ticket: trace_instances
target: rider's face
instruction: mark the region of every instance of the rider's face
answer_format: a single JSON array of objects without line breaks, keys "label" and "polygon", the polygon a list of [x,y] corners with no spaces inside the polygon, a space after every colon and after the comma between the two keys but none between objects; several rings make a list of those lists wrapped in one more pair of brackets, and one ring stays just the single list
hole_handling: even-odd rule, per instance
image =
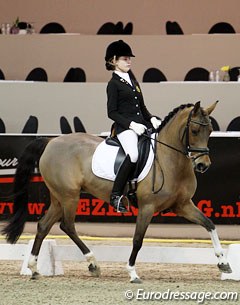
[{"label": "rider's face", "polygon": [[131,66],[131,57],[127,56],[122,56],[117,59],[119,60],[116,60],[115,66],[115,70],[123,72],[128,72],[130,70]]}]

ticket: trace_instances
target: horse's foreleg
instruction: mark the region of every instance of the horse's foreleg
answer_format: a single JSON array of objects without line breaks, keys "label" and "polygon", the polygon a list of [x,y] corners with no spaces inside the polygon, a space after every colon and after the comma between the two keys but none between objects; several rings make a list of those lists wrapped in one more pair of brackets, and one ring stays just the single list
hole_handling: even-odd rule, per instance
[{"label": "horse's foreleg", "polygon": [[101,274],[99,265],[98,264],[93,253],[79,237],[77,234],[74,221],[75,221],[76,206],[75,202],[79,202],[75,200],[71,200],[67,199],[65,203],[64,211],[60,227],[73,241],[78,247],[85,256],[86,259],[89,264],[88,268],[90,273],[94,276],[98,277]]},{"label": "horse's foreleg", "polygon": [[209,231],[210,236],[214,247],[215,253],[219,261],[218,266],[218,268],[224,273],[231,273],[232,271],[232,270],[228,262],[226,257],[223,252],[216,229]]},{"label": "horse's foreleg", "polygon": [[202,226],[209,232],[212,242],[214,248],[215,254],[218,259],[219,263],[218,262],[218,267],[222,272],[227,273],[231,273],[232,271],[230,266],[224,254],[223,249],[220,243],[219,239],[215,226],[211,220],[207,217],[194,205],[192,201],[188,203],[178,207],[175,212],[178,214],[176,215],[182,216],[192,222],[198,224]]},{"label": "horse's foreleg", "polygon": [[129,260],[127,267],[127,270],[130,276],[130,282],[133,283],[141,283],[141,281],[135,270],[135,264],[138,253],[142,246],[144,236],[151,220],[154,212],[150,207],[146,208],[145,206],[144,210],[139,210],[137,218],[136,227],[133,239],[133,247]]},{"label": "horse's foreleg", "polygon": [[51,196],[51,204],[48,210],[48,211],[43,218],[39,221],[38,225],[37,232],[34,242],[30,257],[29,256],[28,266],[29,268],[32,272],[32,279],[34,279],[38,278],[39,274],[37,270],[37,265],[38,255],[43,241],[45,237],[46,237],[55,222],[56,223],[60,218],[62,213],[61,208],[57,200]]}]

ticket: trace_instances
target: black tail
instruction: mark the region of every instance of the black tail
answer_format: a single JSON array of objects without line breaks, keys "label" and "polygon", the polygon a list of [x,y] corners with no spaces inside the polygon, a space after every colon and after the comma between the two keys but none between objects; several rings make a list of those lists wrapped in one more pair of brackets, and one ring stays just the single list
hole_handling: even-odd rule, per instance
[{"label": "black tail", "polygon": [[30,143],[25,149],[19,159],[14,180],[14,210],[13,215],[6,227],[1,231],[6,237],[7,242],[12,243],[16,243],[19,238],[23,232],[25,223],[27,219],[28,213],[28,188],[31,176],[34,171],[36,164],[39,160],[45,148],[49,141],[49,138],[38,138]]}]

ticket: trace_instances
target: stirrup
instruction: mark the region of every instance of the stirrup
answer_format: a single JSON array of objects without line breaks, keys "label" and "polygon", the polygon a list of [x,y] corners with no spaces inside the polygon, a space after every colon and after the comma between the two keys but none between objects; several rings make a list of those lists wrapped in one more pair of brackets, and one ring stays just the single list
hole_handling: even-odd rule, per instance
[{"label": "stirrup", "polygon": [[110,205],[114,208],[116,212],[120,213],[124,213],[128,212],[128,211],[124,205],[122,203],[122,198],[125,196],[121,195],[111,195],[110,200]]}]

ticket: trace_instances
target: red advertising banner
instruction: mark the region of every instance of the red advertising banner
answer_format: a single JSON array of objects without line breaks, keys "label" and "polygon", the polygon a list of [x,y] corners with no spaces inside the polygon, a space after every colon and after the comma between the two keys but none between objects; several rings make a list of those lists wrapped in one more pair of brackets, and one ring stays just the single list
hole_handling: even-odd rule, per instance
[{"label": "red advertising banner", "polygon": [[[239,186],[240,150],[240,137],[235,133],[231,137],[230,134],[224,133],[220,136],[212,136],[209,141],[210,155],[212,165],[206,173],[202,174],[197,174],[198,187],[193,199],[196,205],[204,214],[212,219],[215,224],[238,224],[240,219],[240,197]],[[11,198],[14,174],[18,159],[21,153],[27,144],[35,138],[34,136],[22,135],[4,135],[0,137],[0,220],[8,218],[13,211],[13,205]],[[80,195],[78,206],[76,212],[76,221],[95,222],[135,222],[138,210],[131,206],[129,212],[124,214],[116,213],[109,204],[100,199],[94,197],[87,193],[82,192]],[[35,221],[42,217],[46,212],[49,206],[49,192],[40,175],[34,175],[31,182],[30,187],[28,208],[29,214],[29,221]],[[172,213],[156,213],[153,218],[152,223],[188,223],[185,219],[178,217]]]}]

